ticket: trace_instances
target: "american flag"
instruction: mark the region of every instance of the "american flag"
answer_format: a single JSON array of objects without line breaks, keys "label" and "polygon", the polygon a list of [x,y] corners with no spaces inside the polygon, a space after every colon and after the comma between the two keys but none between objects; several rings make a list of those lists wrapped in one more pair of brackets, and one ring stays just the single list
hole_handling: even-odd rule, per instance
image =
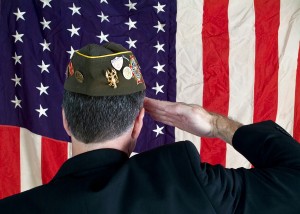
[{"label": "american flag", "polygon": [[[62,126],[61,113],[61,105],[66,66],[74,51],[89,43],[103,44],[108,41],[116,42],[133,51],[139,62],[147,87],[147,96],[161,100],[180,101],[202,105],[209,110],[218,112],[247,124],[269,119],[276,121],[300,141],[300,24],[300,0],[281,1],[277,0],[182,0],[150,0],[146,1],[130,0],[63,0],[33,0],[29,1],[13,0],[0,0],[0,43],[2,47],[0,65],[0,103],[0,194],[0,198],[26,190],[49,181],[64,161],[71,156],[69,139]],[[251,167],[251,164],[231,147],[216,139],[202,139],[156,122],[146,115],[142,132],[139,138],[135,152],[139,153],[161,145],[171,143],[177,140],[191,140],[199,150],[202,160],[214,164],[221,164],[227,167]]]}]

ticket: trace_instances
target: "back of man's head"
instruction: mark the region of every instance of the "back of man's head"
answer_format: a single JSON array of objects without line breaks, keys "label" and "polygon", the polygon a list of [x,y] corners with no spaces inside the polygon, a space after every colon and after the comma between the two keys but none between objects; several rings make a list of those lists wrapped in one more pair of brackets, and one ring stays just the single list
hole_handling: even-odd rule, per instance
[{"label": "back of man's head", "polygon": [[64,87],[65,89],[63,101],[63,106],[67,122],[72,135],[78,140],[85,143],[102,142],[118,137],[132,126],[134,121],[142,107],[145,94],[145,85],[136,59],[132,53],[120,45],[113,43],[108,43],[102,46],[92,44],[84,47],[75,53],[70,62],[67,69],[67,77]]}]

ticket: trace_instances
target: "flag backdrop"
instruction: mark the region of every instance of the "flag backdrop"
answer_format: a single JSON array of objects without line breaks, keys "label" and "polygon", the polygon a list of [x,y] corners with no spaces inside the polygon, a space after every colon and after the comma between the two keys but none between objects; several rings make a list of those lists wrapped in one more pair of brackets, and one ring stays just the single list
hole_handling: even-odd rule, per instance
[{"label": "flag backdrop", "polygon": [[[0,198],[14,194],[48,182],[53,176],[64,161],[71,156],[69,139],[62,126],[61,105],[67,62],[75,51],[89,43],[103,44],[108,41],[120,43],[134,52],[140,64],[147,87],[147,96],[163,100],[180,101],[202,105],[209,110],[218,112],[247,124],[269,119],[277,122],[300,141],[300,0],[182,0],[178,1],[172,0],[60,0],[0,0],[0,124]],[[143,127],[135,152],[142,152],[161,145],[171,143],[177,140],[191,140],[199,150],[202,160],[214,164],[221,164],[227,167],[251,167],[250,163],[230,146],[216,139],[201,139],[154,121],[146,114]]]}]

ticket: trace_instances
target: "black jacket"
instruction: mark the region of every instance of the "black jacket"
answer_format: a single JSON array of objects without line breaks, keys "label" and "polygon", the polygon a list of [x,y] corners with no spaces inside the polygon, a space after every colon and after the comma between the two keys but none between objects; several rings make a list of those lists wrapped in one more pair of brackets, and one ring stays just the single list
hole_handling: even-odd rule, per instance
[{"label": "black jacket", "polygon": [[107,213],[116,214],[123,213],[142,214],[151,213],[155,214],[166,213],[174,214],[209,213],[249,213],[253,214],[262,213],[276,213],[285,214],[300,213],[300,145],[286,132],[281,127],[270,121],[257,124],[240,127],[233,136],[233,146],[249,160],[256,167],[252,169],[226,169],[219,165],[213,166],[199,161],[199,154],[193,144],[189,142],[180,142],[158,148],[135,156],[129,159],[125,153],[111,149],[102,149],[93,151],[76,156],[65,162],[55,177],[50,183],[7,198],[0,201],[0,213],[58,213],[71,214],[82,213],[86,214],[93,213]]}]

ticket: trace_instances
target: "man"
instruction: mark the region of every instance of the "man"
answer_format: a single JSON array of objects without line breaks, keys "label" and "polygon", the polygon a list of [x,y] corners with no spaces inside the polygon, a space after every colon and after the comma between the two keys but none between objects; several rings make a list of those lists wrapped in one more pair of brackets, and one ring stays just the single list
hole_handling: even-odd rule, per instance
[{"label": "man", "polygon": [[[66,161],[50,183],[0,201],[0,213],[134,213],[190,213],[300,213],[300,186],[299,182],[300,172],[300,145],[280,127],[271,121],[246,126],[217,114],[208,112],[199,106],[153,100],[146,97],[143,107],[145,85],[137,61],[132,53],[121,46],[113,43],[108,43],[103,46],[89,45],[75,53],[68,67],[63,104],[63,120],[66,131],[71,136],[73,157]],[[218,137],[231,144],[256,166],[252,169],[226,169],[219,165],[215,166],[200,162],[199,154],[191,142],[180,142],[158,148],[129,158],[142,127],[144,112],[144,108],[155,119],[202,137]]]}]

